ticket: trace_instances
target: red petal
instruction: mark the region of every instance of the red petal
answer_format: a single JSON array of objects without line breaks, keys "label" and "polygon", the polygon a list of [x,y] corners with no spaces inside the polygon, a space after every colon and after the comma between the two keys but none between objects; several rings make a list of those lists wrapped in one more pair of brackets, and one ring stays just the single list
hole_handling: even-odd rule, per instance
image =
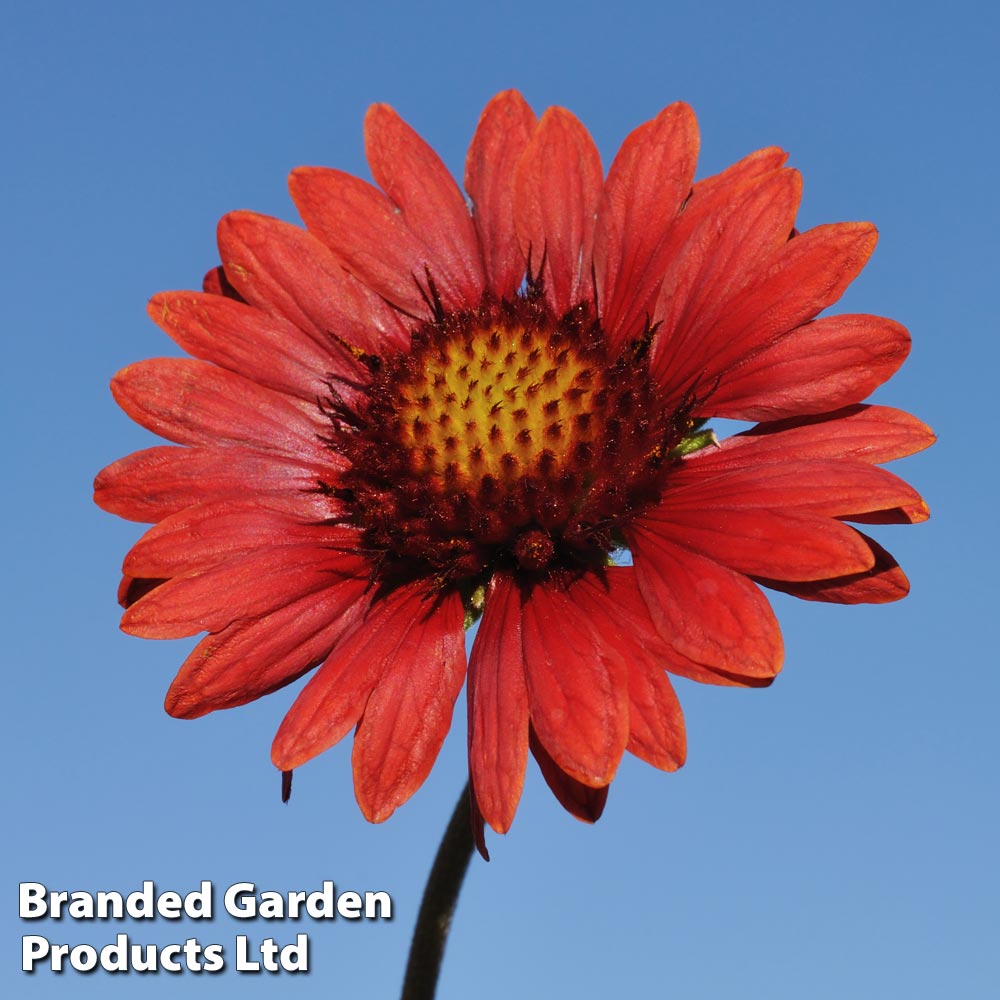
[{"label": "red petal", "polygon": [[910,521],[926,520],[927,506],[915,490],[894,474],[864,462],[849,460],[790,461],[740,469],[719,475],[710,465],[703,473],[696,457],[692,457],[672,478],[668,500],[669,506],[687,509],[735,510],[760,508],[793,510],[835,517],[857,519],[875,512],[905,510]]},{"label": "red petal", "polygon": [[663,537],[745,574],[784,580],[809,581],[863,572],[871,569],[873,558],[870,549],[854,530],[832,518],[806,513],[760,509],[681,508],[671,503],[669,499],[644,517]]},{"label": "red petal", "polygon": [[562,770],[549,754],[532,727],[530,737],[530,747],[546,783],[562,806],[574,817],[588,823],[595,823],[602,814],[606,803],[609,787],[605,786],[594,788],[580,782]]},{"label": "red petal", "polygon": [[626,139],[610,167],[596,224],[594,262],[603,326],[613,344],[640,333],[664,270],[652,266],[656,251],[689,194],[698,155],[699,139],[696,119],[689,105],[679,102],[668,106],[654,119],[635,129]]},{"label": "red petal", "polygon": [[[756,277],[732,298],[722,294],[712,303],[706,302],[694,321],[684,325],[682,338],[676,336],[654,360],[654,374],[676,393],[688,392],[693,384],[708,398],[717,379],[721,385],[742,359],[772,343],[777,338],[808,321],[839,298],[866,263],[878,239],[874,227],[866,223],[845,223],[817,227],[784,243],[781,249],[758,267]],[[664,320],[664,330],[670,329],[670,323]],[[705,358],[712,360],[706,369]]]},{"label": "red petal", "polygon": [[157,587],[166,582],[167,578],[143,578],[137,579],[125,574],[120,582],[117,594],[118,603],[122,608],[126,609]]},{"label": "red petal", "polygon": [[655,527],[640,517],[627,532],[639,586],[655,625],[662,638],[683,656],[725,676],[763,680],[774,678],[782,666],[783,646],[778,625],[770,606],[757,587],[744,576],[662,538]]},{"label": "red petal", "polygon": [[427,612],[426,586],[418,582],[398,589],[373,602],[360,622],[340,640],[324,663],[303,689],[282,721],[272,747],[272,760],[281,771],[294,769],[340,741],[361,718],[370,695],[383,672],[395,666],[398,653],[412,628],[419,624],[414,619]]},{"label": "red petal", "polygon": [[479,808],[474,785],[470,774],[469,787],[470,821],[472,829],[473,840],[478,852],[485,861],[489,862],[490,856],[486,844],[484,819]]},{"label": "red petal", "polygon": [[861,401],[897,371],[909,353],[910,339],[905,327],[888,319],[863,315],[843,315],[821,319],[797,328],[739,362],[734,371],[726,376],[711,395],[711,409],[714,416],[753,420],[770,420],[803,414],[823,413]]},{"label": "red petal", "polygon": [[436,266],[431,270],[434,280],[458,289],[468,305],[477,305],[485,285],[478,240],[468,207],[457,184],[433,149],[387,104],[374,104],[365,117],[366,152],[372,175],[394,204],[400,208],[409,227],[435,254]]},{"label": "red petal", "polygon": [[632,567],[608,567],[601,572],[585,574],[568,588],[571,598],[591,621],[605,619],[602,629],[605,639],[621,652],[628,666],[629,724],[629,739],[626,749],[659,768],[673,772],[683,764],[686,754],[686,740],[684,722],[679,703],[664,670],[673,668],[681,659],[657,634],[641,597]]},{"label": "red petal", "polygon": [[525,259],[518,242],[514,224],[514,177],[517,164],[527,146],[537,124],[536,116],[520,94],[513,89],[496,95],[484,109],[466,157],[465,187],[473,203],[473,216],[484,259],[488,286],[497,296],[513,298],[525,274]]},{"label": "red petal", "polygon": [[701,451],[692,457],[704,474],[796,460],[845,458],[879,464],[912,454],[930,446],[935,440],[935,435],[926,425],[907,413],[887,407],[860,404],[829,413],[762,424],[722,441],[719,446]]},{"label": "red petal", "polygon": [[178,638],[194,635],[201,631],[219,632],[235,621],[264,615],[297,599],[334,585],[346,576],[367,575],[365,564],[355,556],[342,551],[322,548],[318,542],[259,550],[193,575],[171,579],[131,606],[122,617],[121,628],[130,634],[145,638]]},{"label": "red petal", "polygon": [[191,355],[248,378],[260,385],[306,400],[315,406],[316,399],[324,393],[324,382],[331,371],[341,364],[292,324],[269,317],[257,309],[224,297],[191,292],[168,292],[155,295],[148,305],[148,314],[175,342]]},{"label": "red petal", "polygon": [[537,129],[521,159],[515,176],[514,205],[515,224],[522,250],[536,271],[546,261],[542,273],[548,302],[560,316],[579,301],[589,299],[592,294],[592,252],[594,221],[602,191],[603,177],[599,154],[587,130],[570,112],[561,108],[549,108],[543,115]]},{"label": "red petal", "polygon": [[240,376],[205,362],[184,358],[159,358],[136,363],[120,370],[111,382],[112,393],[119,405],[136,422],[163,437],[181,444],[202,445],[239,445],[319,463],[330,453],[318,439],[325,427],[317,406],[307,407],[285,395],[263,387]]},{"label": "red petal", "polygon": [[851,604],[869,603],[881,604],[903,599],[909,592],[909,582],[893,556],[871,538],[861,535],[871,548],[875,561],[871,569],[866,572],[834,579],[803,583],[792,583],[762,579],[757,581],[763,585],[803,599],[830,603]]},{"label": "red petal", "polygon": [[509,575],[503,572],[494,574],[489,584],[484,612],[472,651],[468,673],[469,769],[481,815],[497,833],[504,833],[510,828],[523,788],[528,746],[528,701],[522,640],[520,590]]},{"label": "red petal", "polygon": [[721,186],[712,197],[692,199],[658,255],[662,262],[663,284],[653,315],[661,325],[652,350],[652,370],[665,385],[668,376],[675,387],[689,377],[686,367],[678,378],[673,370],[686,363],[696,344],[725,313],[725,308],[745,288],[760,279],[762,269],[787,242],[801,196],[801,178],[797,171],[783,169],[744,180],[741,184]]},{"label": "red petal", "polygon": [[701,201],[710,197],[717,197],[720,191],[729,191],[743,182],[781,168],[787,160],[789,154],[777,147],[765,147],[748,155],[717,174],[701,180],[694,184],[688,208],[695,206]]},{"label": "red petal", "polygon": [[205,274],[202,284],[202,291],[208,294],[221,295],[243,303],[243,299],[226,277],[224,269],[220,266],[216,266]]},{"label": "red petal", "polygon": [[168,713],[179,718],[197,718],[210,712],[248,703],[288,684],[324,659],[342,635],[354,625],[367,606],[368,579],[345,577],[334,585],[260,617],[234,623],[219,633],[205,637],[189,655],[167,694],[165,706]]},{"label": "red petal", "polygon": [[194,504],[242,500],[248,495],[266,499],[269,503],[317,520],[329,517],[333,505],[317,488],[318,480],[330,481],[346,463],[330,452],[328,467],[303,462],[298,459],[262,454],[237,447],[189,448],[160,446],[134,453],[108,466],[96,476],[94,499],[101,508],[122,517],[142,522],[157,522]]},{"label": "red petal", "polygon": [[629,664],[629,704],[630,734],[626,750],[657,768],[671,772],[683,766],[686,758],[686,737],[683,714],[677,697],[666,673],[641,662]]},{"label": "red petal", "polygon": [[337,347],[334,337],[371,354],[382,354],[390,346],[405,347],[409,344],[408,325],[385,301],[345,270],[343,263],[321,241],[299,227],[258,213],[239,211],[224,215],[218,226],[219,251],[233,283],[249,302],[271,315],[284,319],[307,333],[321,347],[349,365],[348,355]]},{"label": "red petal", "polygon": [[434,600],[418,592],[407,602],[408,620],[402,630],[397,650],[367,702],[356,736],[352,756],[357,800],[365,817],[372,822],[383,822],[418,789],[430,771],[450,726],[454,704],[466,677],[466,664],[463,628],[464,610],[459,592],[453,590]]},{"label": "red petal", "polygon": [[588,618],[566,593],[552,584],[538,584],[529,592],[522,612],[523,644],[532,724],[546,748],[563,771],[592,788],[607,785],[614,775],[628,739],[628,684],[626,663],[604,632],[604,620]]},{"label": "red petal", "polygon": [[379,189],[346,173],[326,168],[309,167],[293,170],[289,182],[292,197],[306,226],[340,258],[344,260],[349,270],[372,290],[412,317],[428,318],[432,315],[427,278],[428,269],[447,310],[471,306],[461,289],[448,284],[446,269],[439,265],[435,255],[407,225],[401,213]]},{"label": "red petal", "polygon": [[[740,677],[723,673],[680,654],[675,647],[664,641],[657,630],[641,592],[634,566],[613,566],[604,570],[600,588],[620,628],[619,635],[622,647],[630,661],[663,670],[702,684],[716,684],[728,687],[762,687],[770,684],[773,678]],[[574,596],[586,611],[586,593],[581,587]],[[686,752],[686,743],[681,731],[680,757]],[[663,752],[668,754],[669,748],[663,747]]]},{"label": "red petal", "polygon": [[260,500],[239,500],[196,505],[166,518],[147,532],[126,556],[123,568],[125,573],[139,577],[173,577],[207,569],[233,558],[269,547],[312,544],[351,550],[357,549],[359,534],[355,529],[344,527],[335,528],[309,523],[280,510],[266,507]]}]

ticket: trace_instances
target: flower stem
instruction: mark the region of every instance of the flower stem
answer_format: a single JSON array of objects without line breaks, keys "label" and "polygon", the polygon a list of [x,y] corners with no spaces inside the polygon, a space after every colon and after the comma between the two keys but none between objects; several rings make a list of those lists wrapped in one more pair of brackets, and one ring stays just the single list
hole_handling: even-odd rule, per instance
[{"label": "flower stem", "polygon": [[471,828],[468,784],[466,784],[444,834],[426,885],[413,937],[401,996],[403,1000],[433,1000],[453,914],[474,847]]}]

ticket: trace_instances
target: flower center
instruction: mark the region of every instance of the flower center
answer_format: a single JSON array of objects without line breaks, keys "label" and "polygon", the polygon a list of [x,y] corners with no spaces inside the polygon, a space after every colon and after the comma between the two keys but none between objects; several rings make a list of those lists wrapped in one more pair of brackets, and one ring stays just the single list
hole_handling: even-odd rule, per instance
[{"label": "flower center", "polygon": [[558,318],[549,313],[538,295],[507,301],[485,299],[477,310],[445,315],[414,330],[410,351],[382,362],[370,387],[367,404],[350,427],[335,420],[333,446],[353,463],[339,490],[384,574],[435,575],[444,580],[476,580],[505,565],[535,573],[597,562],[621,542],[621,526],[658,495],[672,436],[672,420],[659,412],[646,365],[632,348],[613,358],[601,329],[585,304]]},{"label": "flower center", "polygon": [[413,362],[394,384],[399,394],[396,415],[400,443],[410,451],[414,473],[432,478],[443,492],[466,487],[487,477],[500,482],[508,493],[525,474],[550,479],[582,457],[585,463],[600,440],[600,414],[608,391],[596,383],[593,352],[582,351],[569,343],[564,331],[498,325],[455,332],[457,337],[436,339],[416,352]]}]

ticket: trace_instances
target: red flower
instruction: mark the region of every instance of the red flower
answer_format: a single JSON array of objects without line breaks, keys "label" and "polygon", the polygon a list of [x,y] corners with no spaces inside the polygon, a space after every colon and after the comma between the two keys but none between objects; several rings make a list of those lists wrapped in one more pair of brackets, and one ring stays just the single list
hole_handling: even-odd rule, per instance
[{"label": "red flower", "polygon": [[[227,215],[218,227],[222,268],[208,274],[204,292],[167,292],[152,299],[149,314],[193,359],[162,358],[129,366],[113,379],[114,396],[131,418],[182,447],[155,447],[122,459],[97,477],[96,502],[118,515],[155,524],[124,559],[122,628],[134,635],[163,639],[209,632],[187,659],[166,697],[170,714],[190,718],[257,699],[319,666],[277,731],[272,759],[289,772],[356,730],[353,755],[357,799],[369,820],[383,821],[421,785],[437,754],[468,671],[469,755],[474,805],[493,829],[506,832],[515,814],[530,748],[558,799],[579,817],[596,820],[625,749],[667,771],[685,761],[682,714],[665,671],[713,684],[768,685],[782,665],[782,637],[761,585],[812,600],[881,603],[905,596],[907,579],[884,548],[848,524],[922,521],[927,509],[914,489],[876,464],[917,451],[934,440],[928,428],[905,413],[860,402],[895,372],[908,352],[907,331],[891,320],[864,315],[815,318],[841,295],[875,248],[876,230],[863,222],[794,230],[801,180],[777,148],[758,151],[716,176],[692,184],[699,138],[691,109],[676,103],[629,135],[604,178],[597,150],[585,128],[564,109],[551,108],[538,120],[517,92],[505,92],[487,105],[469,150],[465,180],[473,211],[435,153],[388,106],[376,105],[365,119],[368,159],[379,188],[332,169],[293,171],[290,189],[307,229],[244,211]],[[719,445],[701,425],[712,416],[759,422]],[[482,610],[481,626],[466,670],[463,623]],[[628,549],[635,565],[611,565],[610,555]]]}]

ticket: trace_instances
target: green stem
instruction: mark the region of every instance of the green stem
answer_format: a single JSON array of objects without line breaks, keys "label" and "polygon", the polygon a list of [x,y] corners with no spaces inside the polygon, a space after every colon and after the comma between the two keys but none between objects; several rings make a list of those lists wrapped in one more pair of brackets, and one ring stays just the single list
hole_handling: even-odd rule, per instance
[{"label": "green stem", "polygon": [[468,784],[466,784],[453,813],[438,850],[424,893],[413,937],[401,996],[403,1000],[433,1000],[453,914],[474,847],[471,827]]}]

